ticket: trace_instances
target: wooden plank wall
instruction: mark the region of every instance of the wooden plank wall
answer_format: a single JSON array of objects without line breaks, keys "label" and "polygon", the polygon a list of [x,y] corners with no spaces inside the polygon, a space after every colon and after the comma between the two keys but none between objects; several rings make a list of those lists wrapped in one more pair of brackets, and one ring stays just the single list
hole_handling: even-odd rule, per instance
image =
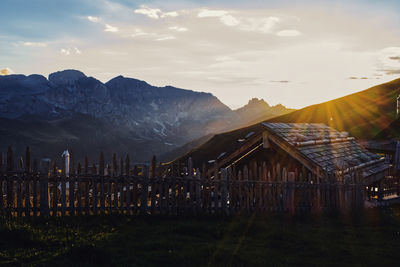
[{"label": "wooden plank wall", "polygon": [[89,162],[86,157],[83,167],[79,162],[75,170],[72,157],[68,176],[66,175],[64,163],[59,169],[55,160],[50,164],[40,164],[36,161],[31,162],[29,147],[24,158],[20,157],[16,160],[10,147],[5,161],[0,155],[0,212],[9,213],[15,216],[68,216],[119,213],[128,215],[145,214],[171,214],[175,215],[186,214],[192,215],[207,214],[231,214],[257,212],[265,213],[272,212],[283,212],[291,214],[302,212],[342,211],[363,208],[365,198],[364,185],[355,183],[348,184],[338,183],[317,183],[315,177],[301,178],[302,172],[290,171],[278,163],[270,168],[264,161],[261,165],[255,162],[238,170],[234,167],[219,169],[216,162],[213,175],[209,174],[205,167],[195,169],[190,158],[186,167],[167,170],[153,159],[150,166],[131,166],[129,156],[118,162],[115,153],[111,164],[105,164],[102,152],[97,163]]}]

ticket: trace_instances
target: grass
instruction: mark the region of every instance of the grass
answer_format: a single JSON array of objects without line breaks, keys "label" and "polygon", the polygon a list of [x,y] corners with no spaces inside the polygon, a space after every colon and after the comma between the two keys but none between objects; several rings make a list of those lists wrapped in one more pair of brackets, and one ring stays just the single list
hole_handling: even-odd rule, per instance
[{"label": "grass", "polygon": [[121,215],[54,218],[15,218],[3,217],[0,224],[0,265],[78,266],[247,266],[397,266],[400,261],[400,206],[390,208],[369,210],[363,214],[351,217],[347,216],[317,216],[313,218],[257,215],[226,217],[188,217],[184,218],[170,217],[129,217]]}]

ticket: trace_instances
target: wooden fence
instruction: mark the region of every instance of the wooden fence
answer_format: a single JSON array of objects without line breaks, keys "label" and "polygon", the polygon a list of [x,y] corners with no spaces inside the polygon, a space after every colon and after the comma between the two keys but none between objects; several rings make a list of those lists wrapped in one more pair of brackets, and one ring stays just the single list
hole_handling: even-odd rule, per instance
[{"label": "wooden fence", "polygon": [[324,183],[315,182],[311,179],[299,179],[299,175],[278,166],[269,171],[266,165],[250,168],[246,166],[240,171],[229,168],[220,169],[211,176],[203,176],[207,171],[193,168],[190,158],[187,167],[177,173],[172,172],[157,165],[154,158],[150,166],[130,166],[128,156],[118,164],[114,154],[112,166],[104,164],[104,155],[100,155],[99,163],[90,167],[86,157],[83,169],[80,163],[75,171],[72,160],[69,174],[65,170],[65,163],[59,170],[55,164],[41,167],[35,162],[31,168],[30,152],[27,148],[25,161],[20,158],[15,169],[12,149],[8,149],[6,165],[0,158],[0,211],[17,216],[51,216],[111,214],[116,212],[129,215],[140,214],[227,214],[258,212],[286,212],[292,214],[296,212],[315,212],[339,210],[359,209],[363,207],[365,198],[365,188],[362,184]]}]

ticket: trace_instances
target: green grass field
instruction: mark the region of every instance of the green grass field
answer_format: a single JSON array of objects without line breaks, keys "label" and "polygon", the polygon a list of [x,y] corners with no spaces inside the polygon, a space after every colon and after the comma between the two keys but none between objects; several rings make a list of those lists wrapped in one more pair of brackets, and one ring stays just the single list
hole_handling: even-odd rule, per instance
[{"label": "green grass field", "polygon": [[317,216],[311,219],[299,218],[291,218],[275,215],[266,216],[256,215],[221,218],[221,217],[184,218],[170,217],[129,217],[117,215],[95,217],[37,218],[2,218],[0,228],[0,265],[76,266],[253,266],[400,266],[400,207],[391,208],[370,210],[361,215],[352,217],[346,216]]}]

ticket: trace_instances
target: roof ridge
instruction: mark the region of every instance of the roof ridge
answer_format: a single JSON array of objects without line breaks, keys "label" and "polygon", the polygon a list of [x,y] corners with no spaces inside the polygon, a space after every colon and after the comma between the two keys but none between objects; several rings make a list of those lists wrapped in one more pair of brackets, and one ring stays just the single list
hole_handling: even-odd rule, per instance
[{"label": "roof ridge", "polygon": [[333,138],[317,140],[313,140],[298,142],[293,142],[293,145],[297,147],[301,147],[311,145],[315,145],[331,143],[337,143],[342,142],[353,141],[356,139],[353,137],[344,137],[342,138]]}]

